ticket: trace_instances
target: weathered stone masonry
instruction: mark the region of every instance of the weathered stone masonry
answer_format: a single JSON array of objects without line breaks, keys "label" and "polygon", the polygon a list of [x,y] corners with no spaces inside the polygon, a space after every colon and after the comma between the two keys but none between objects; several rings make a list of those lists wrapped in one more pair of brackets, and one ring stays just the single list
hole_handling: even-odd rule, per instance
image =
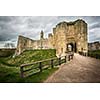
[{"label": "weathered stone masonry", "polygon": [[56,49],[56,55],[58,56],[65,55],[69,50],[69,45],[71,46],[71,50],[77,53],[80,52],[87,52],[88,50],[87,35],[88,35],[87,32],[87,24],[84,20],[80,19],[77,20],[73,22],[65,22],[65,21],[58,24],[53,28],[53,32],[50,34],[49,34],[47,39],[44,38],[44,34],[43,31],[41,31],[40,36],[40,40],[32,40],[28,38],[21,36],[19,36],[17,48],[17,52],[15,53],[19,54],[25,50],[28,49],[47,49],[51,48],[52,49]]}]

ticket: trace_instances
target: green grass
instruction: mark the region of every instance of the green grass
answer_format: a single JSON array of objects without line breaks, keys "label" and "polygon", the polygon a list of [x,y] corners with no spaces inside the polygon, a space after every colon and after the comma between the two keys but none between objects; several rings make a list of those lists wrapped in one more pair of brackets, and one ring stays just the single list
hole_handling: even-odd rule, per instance
[{"label": "green grass", "polygon": [[47,69],[42,71],[44,72],[38,73],[37,73],[29,77],[27,77],[21,80],[23,82],[30,83],[28,82],[39,83],[45,81],[51,74],[55,72],[58,68],[54,68],[52,69]]},{"label": "green grass", "polygon": [[9,67],[1,67],[0,65],[0,82],[3,83],[39,83],[45,81],[51,74],[55,72],[58,68],[48,69],[42,71],[44,72],[38,73],[37,73],[29,77],[24,78],[20,78],[19,69],[20,68],[17,68],[13,67],[15,68]]},{"label": "green grass", "polygon": [[8,61],[6,63],[14,65],[19,66],[24,63],[31,63],[37,61],[43,60],[51,58],[56,57],[56,53],[55,49],[47,49],[49,50],[44,49],[42,50],[30,50],[24,51],[21,55],[17,56],[16,57],[11,59],[10,57],[4,60]]},{"label": "green grass", "polygon": [[97,57],[99,60],[100,58],[100,50],[95,50],[94,51],[90,51],[89,50],[88,55],[95,58]]},{"label": "green grass", "polygon": [[19,66],[24,63],[31,63],[33,62],[42,60],[51,58],[56,57],[56,55],[55,50],[51,49],[48,50],[31,50],[23,52],[21,55],[14,57],[16,58],[9,57],[3,58],[5,57],[1,58],[0,59],[0,82],[5,82],[3,83],[7,82],[16,83],[24,82],[28,83],[28,82],[30,83],[35,82],[35,83],[39,82],[43,82],[45,80],[54,72],[59,68],[55,68],[51,69],[52,68],[47,69],[42,71],[44,72],[38,73],[29,77],[23,78],[24,79],[20,78],[20,71]]}]

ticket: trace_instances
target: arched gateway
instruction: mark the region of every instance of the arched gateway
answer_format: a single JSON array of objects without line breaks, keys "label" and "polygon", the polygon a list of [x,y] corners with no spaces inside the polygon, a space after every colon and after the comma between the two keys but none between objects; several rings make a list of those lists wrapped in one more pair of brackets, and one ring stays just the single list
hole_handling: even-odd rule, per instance
[{"label": "arched gateway", "polygon": [[74,43],[70,42],[72,43],[67,43],[66,48],[67,46],[66,51],[71,52],[75,52],[76,54],[77,50],[76,43]]}]

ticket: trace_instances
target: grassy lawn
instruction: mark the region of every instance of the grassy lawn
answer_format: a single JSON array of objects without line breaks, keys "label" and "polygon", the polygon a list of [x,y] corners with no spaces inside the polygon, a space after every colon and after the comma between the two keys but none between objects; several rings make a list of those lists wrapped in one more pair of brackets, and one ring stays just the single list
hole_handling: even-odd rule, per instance
[{"label": "grassy lawn", "polygon": [[8,57],[4,59],[3,59],[2,63],[3,63],[14,66],[18,66],[18,67],[22,64],[31,63],[37,61],[43,60],[51,58],[56,57],[56,53],[55,49],[50,49],[46,50],[48,49],[45,49],[41,50],[28,50],[24,51],[21,55],[14,57],[16,58]]},{"label": "grassy lawn", "polygon": [[34,82],[37,83],[42,82],[48,78],[51,74],[55,72],[58,68],[52,68],[54,69],[48,68],[50,69],[43,70],[43,72],[35,74],[29,77],[25,78],[21,79],[23,78],[20,78],[20,71],[19,66],[24,63],[29,63],[37,61],[46,59],[56,57],[56,55],[55,50],[51,49],[47,50],[36,50],[26,51],[21,54],[21,55],[14,57],[16,58],[8,57],[4,58],[0,58],[0,82],[4,83],[7,82],[15,83],[19,82],[18,83],[22,82],[23,84],[23,82],[30,83]]},{"label": "grassy lawn", "polygon": [[100,50],[95,50],[94,51],[90,51],[89,50],[88,55],[95,58],[97,57],[99,60],[100,58]]},{"label": "grassy lawn", "polygon": [[55,72],[58,68],[48,69],[42,71],[44,72],[38,73],[37,73],[29,77],[23,78],[24,79],[20,78],[19,69],[20,68],[17,68],[13,67],[15,68],[11,67],[1,67],[0,65],[0,82],[3,83],[7,82],[8,83],[24,83],[22,82],[29,83],[38,83],[42,82],[48,78],[51,74]]}]

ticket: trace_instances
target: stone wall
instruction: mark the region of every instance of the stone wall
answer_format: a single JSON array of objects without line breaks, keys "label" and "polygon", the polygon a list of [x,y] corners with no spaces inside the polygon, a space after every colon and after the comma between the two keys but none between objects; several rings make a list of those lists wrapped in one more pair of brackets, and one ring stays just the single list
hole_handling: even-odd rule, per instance
[{"label": "stone wall", "polygon": [[29,49],[33,49],[35,45],[36,44],[36,45],[38,44],[34,43],[35,41],[32,40],[23,36],[19,36],[18,39],[17,47],[16,52],[17,55],[21,54],[24,50]]},{"label": "stone wall", "polygon": [[[28,50],[41,49],[47,49],[51,48],[51,46],[49,46],[49,42],[48,39],[37,40],[33,40],[23,36],[19,36],[18,39],[17,47],[16,51],[16,55],[20,55],[24,50]],[[41,48],[41,44],[42,44],[42,48]],[[49,40],[50,40],[50,39],[49,38]],[[51,41],[52,41],[52,40],[51,39]]]}]

